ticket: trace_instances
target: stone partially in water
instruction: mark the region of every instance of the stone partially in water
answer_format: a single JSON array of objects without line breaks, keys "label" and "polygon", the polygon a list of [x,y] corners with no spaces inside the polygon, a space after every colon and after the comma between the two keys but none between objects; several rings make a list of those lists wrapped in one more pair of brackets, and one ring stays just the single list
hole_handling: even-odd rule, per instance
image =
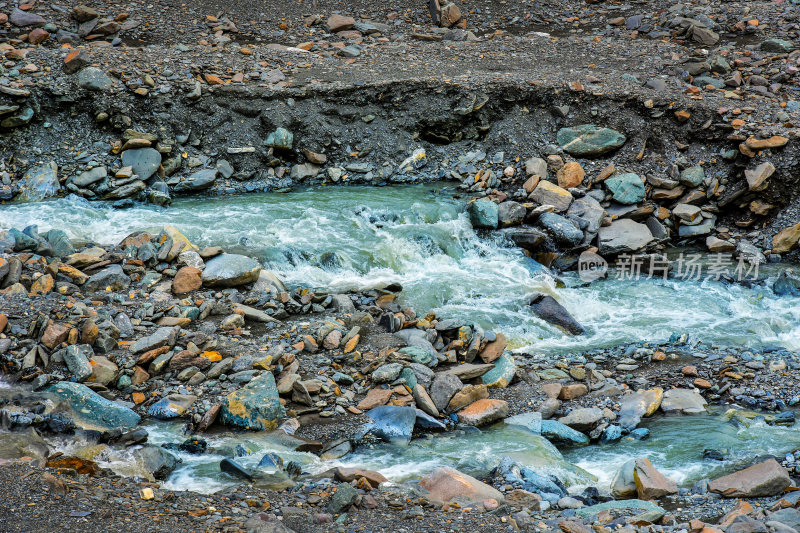
[{"label": "stone partially in water", "polygon": [[710,481],[708,485],[709,491],[717,493],[728,498],[745,498],[771,496],[781,493],[793,483],[785,469],[774,459],[768,460],[732,474]]},{"label": "stone partially in water", "polygon": [[551,296],[539,294],[529,303],[535,314],[540,318],[566,332],[573,335],[579,335],[585,332],[584,328],[578,323],[566,309]]},{"label": "stone partially in water", "polygon": [[233,476],[253,481],[254,477],[250,472],[238,463],[231,459],[227,458],[220,461],[220,470],[223,472],[233,475]]},{"label": "stone partially in water", "polygon": [[47,444],[32,426],[23,430],[11,432],[0,429],[0,460],[15,460],[25,457],[31,457],[43,460],[47,458],[49,454],[49,448]]},{"label": "stone partially in water", "polygon": [[227,396],[223,404],[220,415],[221,421],[225,424],[245,429],[259,430],[274,429],[279,419],[285,416],[285,409],[281,404],[274,378],[270,372],[265,372],[250,381],[247,385]]},{"label": "stone partially in water", "polygon": [[46,390],[67,401],[72,409],[75,423],[85,429],[94,429],[103,431],[119,427],[134,427],[139,423],[140,417],[130,409],[104,398],[82,384],[61,381],[51,386]]},{"label": "stone partially in water", "polygon": [[664,393],[663,389],[659,388],[655,388],[644,391],[638,391],[623,397],[620,401],[620,408],[618,422],[624,429],[634,429],[640,422],[642,417],[650,416],[657,411],[661,404]]},{"label": "stone partially in water", "polygon": [[601,227],[598,232],[598,241],[599,253],[603,255],[607,254],[612,255],[620,253],[638,251],[654,240],[653,236],[647,225],[636,222],[630,219],[620,219],[615,221],[609,226]]},{"label": "stone partially in water", "polygon": [[147,445],[138,449],[133,452],[134,459],[141,464],[145,471],[156,480],[166,480],[175,469],[180,461],[167,451],[160,447],[151,445]]},{"label": "stone partially in water", "polygon": [[358,433],[362,437],[369,434],[391,443],[400,444],[406,444],[410,441],[417,416],[415,407],[409,406],[383,405],[370,410],[366,414],[372,421],[364,426]]},{"label": "stone partially in water", "polygon": [[609,128],[600,127],[591,124],[562,128],[557,132],[557,142],[565,152],[576,157],[593,157],[602,155],[617,149],[625,143],[626,137],[621,133]]},{"label": "stone partially in water", "polygon": [[211,287],[234,287],[254,282],[258,279],[261,269],[261,265],[256,260],[246,256],[235,254],[221,254],[208,261],[202,275],[204,285]]},{"label": "stone partially in water", "polygon": [[635,460],[632,459],[625,462],[616,473],[611,482],[610,492],[613,497],[617,499],[629,499],[637,497],[637,490],[634,475]]},{"label": "stone partially in water", "polygon": [[489,200],[480,199],[468,205],[468,212],[470,220],[473,227],[480,228],[497,229],[499,221],[499,215],[498,204]]},{"label": "stone partially in water", "polygon": [[497,399],[481,399],[471,404],[458,412],[458,419],[460,423],[471,426],[481,427],[503,419],[507,416],[509,411],[508,402]]},{"label": "stone partially in water", "polygon": [[588,436],[565,425],[557,421],[551,420],[543,420],[541,426],[542,435],[557,446],[585,446],[589,444],[589,440]]},{"label": "stone partially in water", "polygon": [[677,493],[678,489],[676,483],[659,472],[647,458],[640,458],[635,460],[633,475],[638,495],[641,500],[649,500],[658,499],[665,496]]},{"label": "stone partially in water", "polygon": [[175,394],[171,394],[153,404],[148,408],[147,413],[151,417],[162,420],[167,420],[177,418],[184,415],[191,406],[197,400],[197,396],[191,395]]},{"label": "stone partially in water", "polygon": [[437,505],[456,501],[460,503],[475,504],[480,504],[486,500],[492,499],[501,502],[505,501],[502,493],[490,486],[468,475],[462,473],[450,467],[444,467],[438,468],[420,480],[420,486],[428,491],[426,498]]},{"label": "stone partially in water", "polygon": [[706,412],[707,401],[696,390],[684,389],[670,389],[663,394],[663,399],[661,403],[661,410],[668,414],[698,414]]}]

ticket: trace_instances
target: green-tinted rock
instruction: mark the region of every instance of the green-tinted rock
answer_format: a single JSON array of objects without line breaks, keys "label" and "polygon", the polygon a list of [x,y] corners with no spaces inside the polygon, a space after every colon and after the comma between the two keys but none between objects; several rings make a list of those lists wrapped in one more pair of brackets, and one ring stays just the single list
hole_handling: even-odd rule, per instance
[{"label": "green-tinted rock", "polygon": [[55,257],[61,257],[72,254],[75,250],[70,241],[67,235],[64,231],[57,229],[51,229],[44,235],[50,245],[52,250],[52,255]]},{"label": "green-tinted rock", "polygon": [[610,501],[582,508],[575,511],[577,516],[584,518],[590,518],[603,511],[610,510],[628,510],[648,512],[649,511],[657,511],[664,512],[664,509],[653,502],[635,499],[628,500]]},{"label": "green-tinted rock", "polygon": [[285,408],[281,405],[273,374],[266,372],[252,380],[244,387],[228,395],[223,404],[221,411],[221,420],[225,424],[245,429],[261,430],[274,429],[277,425],[277,421],[285,415]]},{"label": "green-tinted rock", "polygon": [[291,150],[293,145],[293,134],[284,128],[279,127],[267,137],[266,145],[275,148],[285,150]]},{"label": "green-tinted rock", "polygon": [[338,514],[346,510],[351,507],[360,493],[348,483],[340,483],[337,488],[328,505],[328,511],[333,514]]},{"label": "green-tinted rock", "polygon": [[104,398],[82,384],[62,381],[50,386],[47,391],[68,402],[73,412],[73,418],[76,424],[85,429],[93,429],[102,431],[119,427],[134,427],[139,423],[140,417],[130,409]]},{"label": "green-tinted rock", "polygon": [[20,192],[15,199],[22,201],[40,201],[48,197],[53,196],[59,192],[60,188],[57,173],[58,168],[55,162],[51,162],[39,167],[32,169],[25,173],[20,183]]},{"label": "green-tinted rock", "polygon": [[562,370],[554,368],[550,368],[548,369],[541,370],[537,372],[537,374],[541,380],[556,380],[568,378],[570,376]]},{"label": "green-tinted rock", "polygon": [[406,385],[411,389],[415,387],[418,381],[415,374],[411,368],[405,367],[401,372],[400,377],[404,380]]},{"label": "green-tinted rock", "polygon": [[494,362],[494,368],[482,375],[481,379],[483,384],[490,388],[504,388],[508,386],[513,379],[516,373],[516,366],[512,357],[508,354],[504,354]]},{"label": "green-tinted rock", "polygon": [[471,224],[476,228],[485,228],[494,229],[498,227],[499,213],[499,209],[497,204],[489,200],[477,200],[468,206],[468,212]]},{"label": "green-tinted rock", "polygon": [[438,362],[436,355],[423,348],[415,346],[408,346],[397,351],[411,358],[413,362],[429,366],[435,366],[435,363]]},{"label": "green-tinted rock", "polygon": [[560,129],[557,134],[557,141],[561,148],[569,154],[578,157],[590,157],[602,155],[617,149],[625,143],[626,137],[618,131],[608,128],[600,127],[590,124]]},{"label": "green-tinted rock", "polygon": [[691,187],[696,187],[703,183],[705,176],[703,168],[698,165],[693,166],[683,170],[680,175],[680,182],[685,185]]},{"label": "green-tinted rock", "polygon": [[542,420],[542,435],[554,444],[558,446],[585,446],[589,444],[589,440],[588,436],[565,425],[555,420]]},{"label": "green-tinted rock", "polygon": [[605,181],[606,186],[611,192],[615,201],[627,205],[636,204],[644,200],[645,192],[645,187],[640,177],[634,173],[625,173],[612,176]]},{"label": "green-tinted rock", "polygon": [[792,42],[786,40],[780,39],[771,39],[761,43],[760,48],[763,51],[777,53],[789,53],[793,51],[796,47]]},{"label": "green-tinted rock", "polygon": [[92,376],[93,372],[92,365],[88,360],[93,354],[91,346],[85,344],[83,345],[70,345],[62,352],[64,361],[70,371],[78,382],[84,382]]}]

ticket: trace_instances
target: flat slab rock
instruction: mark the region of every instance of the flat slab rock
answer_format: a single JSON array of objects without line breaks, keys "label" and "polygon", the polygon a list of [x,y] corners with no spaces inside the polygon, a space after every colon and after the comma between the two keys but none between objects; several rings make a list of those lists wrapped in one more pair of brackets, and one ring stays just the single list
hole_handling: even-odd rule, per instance
[{"label": "flat slab rock", "polygon": [[720,494],[725,497],[730,498],[759,497],[771,496],[781,493],[793,483],[785,469],[774,458],[763,462],[726,476],[711,481],[708,485],[709,491]]}]

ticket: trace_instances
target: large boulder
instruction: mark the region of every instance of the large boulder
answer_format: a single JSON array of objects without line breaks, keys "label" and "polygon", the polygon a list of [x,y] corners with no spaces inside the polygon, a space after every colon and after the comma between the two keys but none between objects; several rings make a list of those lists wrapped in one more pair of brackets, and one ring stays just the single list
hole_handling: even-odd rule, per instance
[{"label": "large boulder", "polygon": [[213,258],[206,263],[206,267],[202,274],[203,284],[209,287],[234,287],[253,282],[257,280],[261,271],[261,267],[257,260],[243,255],[233,254],[222,254]]},{"label": "large boulder", "polygon": [[660,408],[667,414],[698,414],[706,412],[707,401],[696,390],[684,389],[670,389],[664,393]]},{"label": "large boulder", "polygon": [[551,296],[541,294],[534,297],[530,304],[533,311],[538,317],[566,332],[572,335],[579,335],[585,332],[584,328],[578,323],[566,309]]},{"label": "large boulder", "polygon": [[503,495],[496,489],[468,475],[462,473],[450,467],[438,467],[432,472],[420,480],[420,486],[428,491],[427,499],[436,504],[442,504],[452,502],[466,503],[470,505],[481,504],[485,501],[491,499],[500,502],[504,501]]},{"label": "large boulder", "polygon": [[565,152],[576,157],[594,157],[602,155],[617,149],[625,143],[626,137],[618,131],[608,128],[600,127],[590,124],[586,124],[573,127],[561,128],[557,134],[557,142]]},{"label": "large boulder", "polygon": [[269,371],[264,373],[250,381],[247,385],[227,396],[222,406],[220,416],[223,423],[244,429],[263,430],[274,429],[279,419],[285,416],[285,409],[281,404],[274,378]]},{"label": "large boulder", "polygon": [[486,398],[478,400],[458,412],[458,418],[459,422],[465,425],[479,427],[484,426],[503,419],[508,415],[509,411],[508,403],[503,400]]},{"label": "large boulder", "polygon": [[138,176],[141,180],[146,180],[156,173],[161,163],[161,154],[154,148],[147,147],[145,148],[131,149],[127,150],[122,153],[122,166],[131,166],[134,174]]},{"label": "large boulder", "polygon": [[618,424],[625,429],[634,429],[640,422],[642,417],[649,417],[657,411],[661,404],[664,394],[663,388],[654,388],[648,390],[635,392],[623,397],[620,401],[620,407],[618,419]]},{"label": "large boulder", "polygon": [[417,415],[416,410],[413,406],[383,405],[370,410],[366,414],[372,421],[364,426],[358,434],[362,437],[369,434],[391,443],[400,444],[406,444],[410,441]]},{"label": "large boulder", "polygon": [[780,493],[793,484],[785,469],[773,458],[726,476],[710,481],[708,485],[708,490],[728,498],[747,498],[772,496]]},{"label": "large boulder", "polygon": [[498,204],[489,200],[479,199],[469,204],[467,209],[470,221],[473,227],[478,228],[483,228],[494,229],[498,227],[499,219],[499,211]]},{"label": "large boulder", "polygon": [[635,252],[641,249],[654,240],[653,236],[647,225],[636,222],[630,219],[621,219],[614,221],[611,225],[599,228],[598,237],[598,243],[599,253],[603,255]]},{"label": "large boulder", "polygon": [[73,412],[73,419],[77,425],[85,429],[104,431],[119,427],[134,427],[139,423],[140,419],[139,415],[124,406],[106,399],[82,384],[62,381],[50,386],[47,391],[68,402]]},{"label": "large boulder", "polygon": [[44,165],[32,169],[26,172],[19,184],[20,191],[16,198],[19,201],[40,201],[48,197],[56,195],[61,188],[58,179],[57,172],[58,168],[56,163],[52,161]]},{"label": "large boulder", "polygon": [[639,499],[646,500],[658,499],[665,496],[677,493],[678,489],[675,481],[665,476],[658,471],[647,458],[640,458],[635,460],[633,474],[634,479]]}]

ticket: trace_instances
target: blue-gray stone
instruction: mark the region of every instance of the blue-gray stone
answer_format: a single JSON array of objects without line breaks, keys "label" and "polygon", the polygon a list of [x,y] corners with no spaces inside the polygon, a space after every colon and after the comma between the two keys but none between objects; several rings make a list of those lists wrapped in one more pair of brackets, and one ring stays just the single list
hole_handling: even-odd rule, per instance
[{"label": "blue-gray stone", "polygon": [[359,432],[359,436],[362,437],[369,434],[391,443],[400,444],[406,444],[410,441],[415,423],[417,418],[416,409],[411,406],[403,406],[385,405],[374,408],[365,414],[373,421],[364,426]]},{"label": "blue-gray stone", "polygon": [[699,164],[685,169],[681,172],[679,180],[683,184],[690,187],[696,187],[703,183],[705,176],[703,168]]},{"label": "blue-gray stone", "polygon": [[645,192],[645,187],[640,177],[634,173],[624,173],[622,174],[617,174],[609,178],[604,182],[606,186],[612,194],[615,201],[619,203],[629,205],[636,204],[644,200]]},{"label": "blue-gray stone", "polygon": [[62,381],[48,387],[47,391],[68,402],[73,412],[73,417],[77,425],[85,429],[108,430],[119,427],[135,427],[140,421],[140,416],[128,408],[104,398],[82,384]]},{"label": "blue-gray stone", "polygon": [[497,229],[499,221],[499,211],[498,204],[489,200],[480,199],[470,203],[467,209],[470,221],[474,228],[480,228]]},{"label": "blue-gray stone", "polygon": [[777,53],[789,53],[793,51],[796,47],[792,42],[786,40],[780,39],[770,39],[761,43],[760,48],[763,51]]},{"label": "blue-gray stone", "polygon": [[555,420],[543,420],[541,428],[543,436],[557,446],[585,446],[589,444],[589,438],[588,436],[565,425]]},{"label": "blue-gray stone", "polygon": [[273,452],[267,452],[262,458],[258,464],[258,468],[274,468],[280,470],[284,469],[284,462],[282,458]]},{"label": "blue-gray stone", "polygon": [[101,69],[94,67],[86,67],[79,72],[77,76],[78,85],[85,89],[93,91],[106,91],[112,87],[112,81]]},{"label": "blue-gray stone", "polygon": [[620,426],[616,425],[609,425],[603,432],[599,440],[601,444],[609,444],[614,443],[620,440],[622,436],[622,430]]},{"label": "blue-gray stone", "polygon": [[285,409],[281,404],[274,378],[270,372],[265,372],[253,379],[245,386],[227,396],[222,406],[220,415],[221,421],[225,424],[245,429],[260,430],[274,429],[279,419],[285,416]]},{"label": "blue-gray stone", "polygon": [[246,469],[242,465],[231,459],[227,458],[220,461],[220,470],[231,475],[252,481],[254,478],[252,474]]},{"label": "blue-gray stone", "polygon": [[530,432],[537,435],[541,435],[542,431],[542,414],[539,412],[526,412],[528,413],[523,413],[504,419],[505,424],[521,427]]},{"label": "blue-gray stone", "polygon": [[53,257],[61,257],[69,255],[75,252],[74,248],[66,233],[64,231],[57,229],[50,229],[45,235],[46,240],[50,245]]},{"label": "blue-gray stone", "polygon": [[653,502],[635,499],[629,500],[618,500],[606,502],[582,508],[575,511],[578,516],[582,518],[590,518],[595,516],[601,512],[609,510],[619,510],[654,511],[665,512],[665,510]]},{"label": "blue-gray stone", "polygon": [[621,147],[626,142],[626,137],[621,133],[609,128],[599,127],[592,124],[586,124],[573,127],[561,128],[557,134],[557,141],[561,148],[569,154],[578,157],[591,157],[605,154]]},{"label": "blue-gray stone", "polygon": [[153,148],[148,148],[131,149],[127,150],[122,153],[122,162],[123,166],[131,166],[133,169],[133,173],[137,175],[141,180],[146,180],[156,173],[161,162],[161,154]]},{"label": "blue-gray stone", "polygon": [[40,201],[48,197],[56,195],[61,188],[58,180],[57,173],[58,168],[56,163],[52,161],[44,165],[32,169],[26,172],[19,184],[20,191],[15,200],[24,201]]},{"label": "blue-gray stone", "polygon": [[581,243],[583,239],[583,232],[578,228],[567,218],[552,212],[542,213],[538,220],[539,225],[551,233],[556,241],[567,246],[575,246]]},{"label": "blue-gray stone", "polygon": [[78,382],[84,382],[92,376],[93,370],[89,358],[94,355],[92,348],[87,344],[81,345],[71,345],[63,350],[63,358],[66,365],[69,370],[75,377]]},{"label": "blue-gray stone", "polygon": [[85,282],[82,288],[87,293],[105,290],[109,286],[113,292],[126,289],[130,284],[130,280],[129,275],[125,274],[121,266],[117,264],[112,264],[93,275]]},{"label": "blue-gray stone", "polygon": [[416,419],[415,424],[419,427],[425,429],[434,429],[443,430],[447,428],[444,423],[438,419],[433,417],[430,415],[419,409],[416,409]]}]

